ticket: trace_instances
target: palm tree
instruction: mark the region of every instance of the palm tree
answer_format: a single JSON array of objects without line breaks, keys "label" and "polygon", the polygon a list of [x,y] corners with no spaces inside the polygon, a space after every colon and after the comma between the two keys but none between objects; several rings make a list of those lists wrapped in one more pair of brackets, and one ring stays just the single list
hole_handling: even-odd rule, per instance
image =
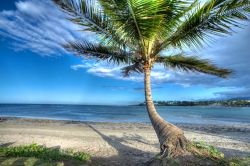
[{"label": "palm tree", "polygon": [[165,121],[156,111],[152,98],[150,80],[150,74],[154,64],[160,64],[164,65],[166,69],[175,69],[187,71],[194,71],[214,75],[219,77],[226,78],[231,72],[230,70],[217,67],[208,60],[199,58],[196,56],[186,56],[181,50],[179,54],[171,55],[163,55],[163,51],[174,49],[182,50],[186,48],[200,48],[206,42],[216,36],[224,36],[232,33],[234,27],[240,27],[239,21],[248,19],[248,15],[250,11],[250,0],[209,0],[205,3],[198,2],[198,0],[97,0],[54,0],[55,3],[64,11],[70,14],[70,20],[79,25],[83,26],[85,31],[90,31],[95,33],[101,40],[97,42],[80,41],[70,42],[64,45],[66,49],[77,55],[91,57],[117,64],[128,64],[122,70],[125,76],[129,76],[133,72],[144,73],[145,96],[148,114],[159,141],[162,156],[170,156],[174,157],[184,153],[188,142],[182,130],[174,125]]}]

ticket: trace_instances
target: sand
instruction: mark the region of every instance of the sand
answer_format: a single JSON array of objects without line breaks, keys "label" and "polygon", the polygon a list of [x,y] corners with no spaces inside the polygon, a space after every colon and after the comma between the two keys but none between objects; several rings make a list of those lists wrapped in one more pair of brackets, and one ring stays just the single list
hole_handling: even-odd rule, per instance
[{"label": "sand", "polygon": [[[73,149],[77,151],[85,151],[91,154],[97,165],[142,165],[159,152],[159,145],[155,134],[150,124],[136,123],[100,123],[63,121],[47,120],[24,119],[18,118],[7,118],[0,122],[0,143],[2,146],[11,145],[11,146],[35,143],[41,144],[50,147],[59,147],[65,149]],[[226,157],[237,156],[246,156],[250,155],[250,126],[242,125],[227,126],[217,125],[204,125],[176,124],[183,129],[184,129],[186,137],[191,140],[204,141],[217,147],[225,153]]]}]

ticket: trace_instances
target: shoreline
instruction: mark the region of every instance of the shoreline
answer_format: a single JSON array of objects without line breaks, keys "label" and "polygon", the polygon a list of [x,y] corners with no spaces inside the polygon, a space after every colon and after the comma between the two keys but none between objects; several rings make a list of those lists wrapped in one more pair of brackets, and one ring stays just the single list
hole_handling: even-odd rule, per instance
[{"label": "shoreline", "polygon": [[[90,121],[72,120],[68,119],[48,118],[41,118],[33,117],[17,116],[13,117],[9,116],[0,116],[0,122],[7,120],[13,120],[31,122],[42,122],[40,121],[47,122],[58,122],[65,123],[70,124],[68,123],[77,124],[87,124],[85,123],[94,124],[138,124],[151,125],[151,123],[149,122],[130,122],[104,121]],[[233,131],[235,130],[238,131],[246,131],[250,132],[250,124],[248,123],[244,123],[236,122],[229,124],[231,123],[224,123],[220,124],[216,123],[217,124],[205,123],[188,123],[184,122],[186,123],[171,123],[179,127],[181,127],[187,129],[191,127],[191,128],[195,128],[197,129],[201,128],[202,130],[205,129],[205,130],[208,128],[226,128]]]},{"label": "shoreline", "polygon": [[[84,122],[80,121],[58,120],[31,119],[21,118],[8,118],[4,117],[2,121],[0,121],[0,145],[19,145],[36,143],[50,147],[59,147],[65,149],[69,148],[79,151],[84,151],[89,153],[93,156],[93,160],[99,161],[108,165],[121,165],[129,161],[129,165],[136,165],[147,161],[158,153],[159,153],[159,146],[158,141],[153,129],[149,123],[123,123],[101,122]],[[218,149],[225,153],[225,157],[240,156],[250,156],[250,126],[238,125],[227,126],[219,125],[208,125],[186,124],[175,124],[184,130],[186,136],[189,140],[202,141],[218,147]]]}]

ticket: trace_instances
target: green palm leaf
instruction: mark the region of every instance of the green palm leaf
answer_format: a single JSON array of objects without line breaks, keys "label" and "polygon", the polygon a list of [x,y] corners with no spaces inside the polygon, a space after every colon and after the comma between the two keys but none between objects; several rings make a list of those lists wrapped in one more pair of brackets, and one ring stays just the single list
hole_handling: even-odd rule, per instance
[{"label": "green palm leaf", "polygon": [[132,73],[136,73],[134,72],[139,73],[143,73],[143,67],[141,63],[137,62],[136,62],[131,65],[124,67],[121,69],[124,76],[127,77]]},{"label": "green palm leaf", "polygon": [[199,5],[193,9],[192,13],[188,13],[183,22],[179,25],[174,33],[165,40],[164,47],[171,45],[181,47],[183,44],[189,46],[193,45],[196,46],[201,46],[204,41],[208,37],[212,35],[223,35],[232,33],[232,27],[239,27],[240,25],[238,21],[248,20],[248,15],[250,11],[250,0],[210,0],[202,6]]},{"label": "green palm leaf", "polygon": [[177,55],[162,57],[162,56],[157,58],[156,62],[162,64],[167,68],[177,69],[187,71],[195,71],[199,72],[213,75],[225,78],[230,74],[231,74],[231,70],[226,69],[222,69],[217,67],[208,60],[204,59],[199,59],[198,57],[192,56],[184,56],[180,54],[177,54]]},{"label": "green palm leaf", "polygon": [[133,48],[131,44],[132,42],[131,38],[126,37],[123,36],[114,24],[114,20],[113,22],[102,9],[98,3],[94,0],[81,0],[77,1],[73,0],[53,0],[59,7],[71,15],[71,16],[70,20],[75,23],[79,25],[84,26],[84,31],[89,31],[94,32],[100,36],[102,44],[103,43],[113,45],[124,48],[129,47]]},{"label": "green palm leaf", "polygon": [[116,64],[125,63],[129,63],[132,55],[132,53],[126,51],[119,48],[110,47],[99,44],[93,44],[89,42],[85,41],[80,41],[82,42],[70,42],[64,46],[67,50],[73,52],[77,55],[83,56],[89,58],[94,58],[98,60],[105,60]]}]

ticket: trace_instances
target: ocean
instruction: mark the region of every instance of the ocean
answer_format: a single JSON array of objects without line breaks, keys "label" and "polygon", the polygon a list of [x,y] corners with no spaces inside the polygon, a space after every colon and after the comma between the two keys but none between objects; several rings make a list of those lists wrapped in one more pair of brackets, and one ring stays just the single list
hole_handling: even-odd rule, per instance
[{"label": "ocean", "polygon": [[[14,117],[31,118],[46,119],[65,120],[80,121],[103,122],[141,122],[146,123],[150,122],[147,113],[145,106],[107,106],[85,105],[63,105],[41,104],[0,104],[0,117]],[[230,125],[239,124],[250,125],[250,107],[229,107],[207,106],[158,106],[157,109],[159,113],[163,118],[172,123],[206,124],[213,124]]]}]

